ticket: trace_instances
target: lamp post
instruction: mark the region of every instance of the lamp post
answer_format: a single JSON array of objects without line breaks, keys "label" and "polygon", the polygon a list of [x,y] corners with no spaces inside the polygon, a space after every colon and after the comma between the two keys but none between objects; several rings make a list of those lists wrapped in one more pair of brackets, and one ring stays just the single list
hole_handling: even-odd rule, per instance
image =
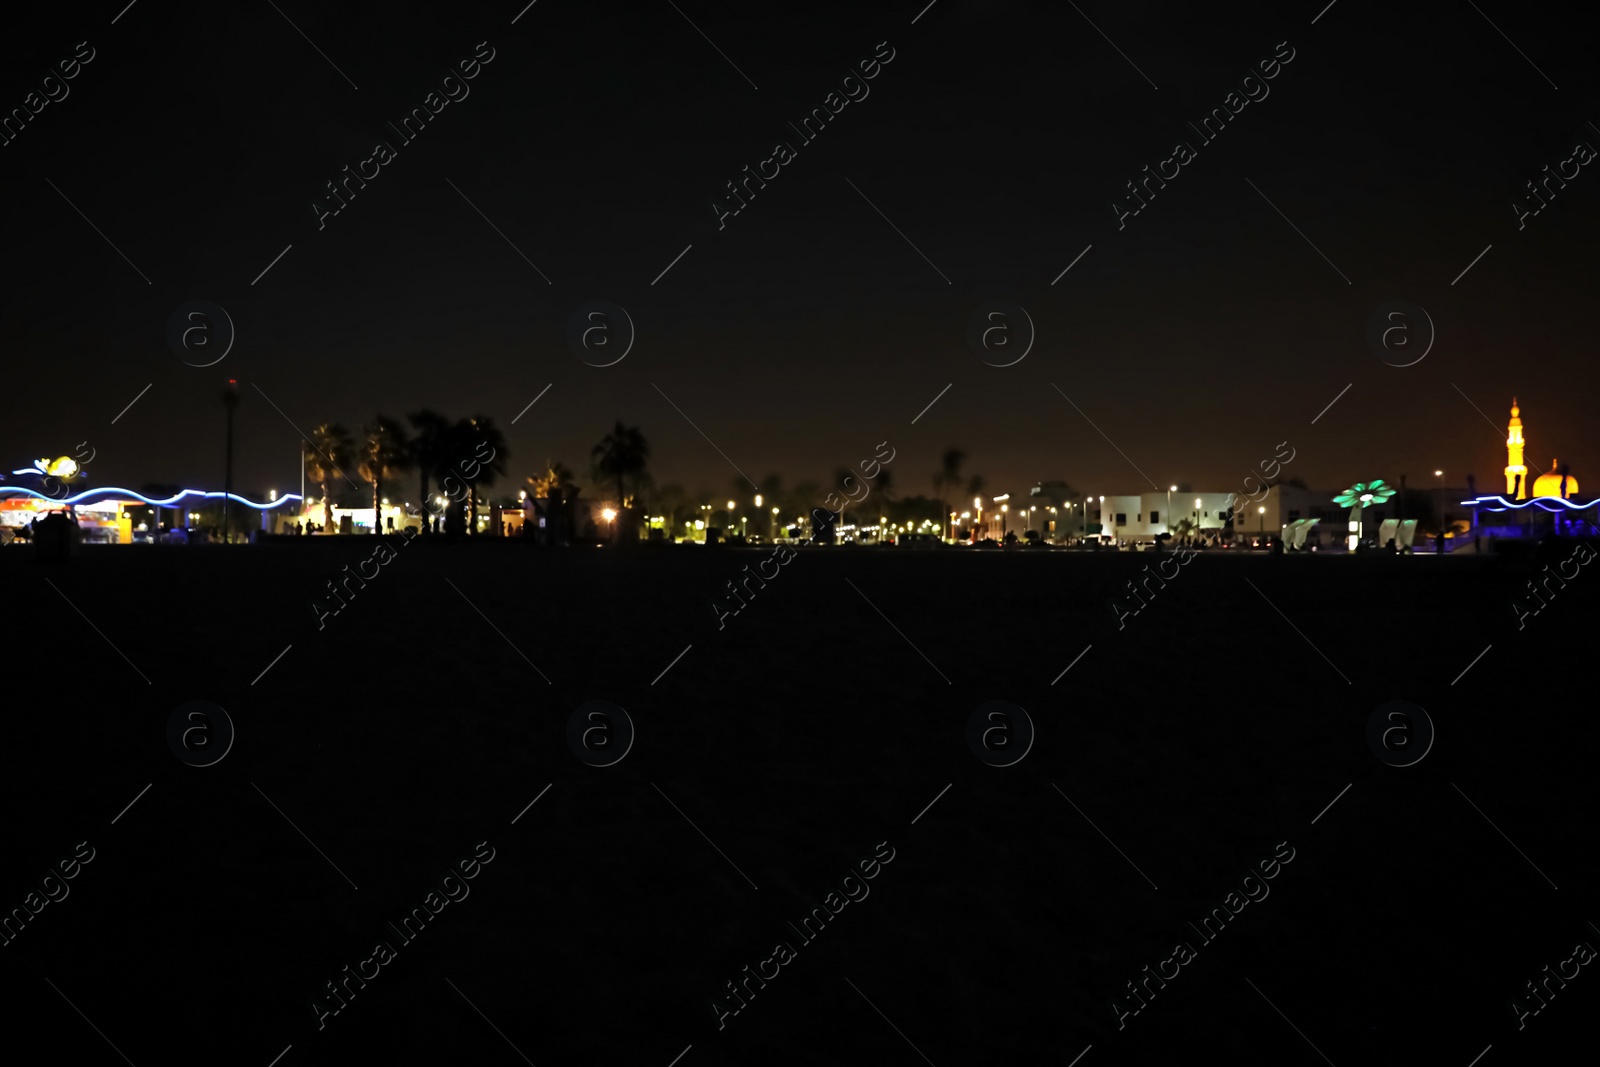
[{"label": "lamp post", "polygon": [[1197,497],[1195,501],[1195,538],[1198,542],[1200,527],[1199,523],[1200,517],[1200,512],[1202,501]]},{"label": "lamp post", "polygon": [[1171,510],[1172,505],[1171,500],[1171,494],[1177,490],[1177,486],[1173,485],[1169,487],[1167,495],[1167,501],[1166,524],[1170,532],[1172,527]]},{"label": "lamp post", "polygon": [[229,379],[228,386],[222,397],[227,415],[225,482],[223,504],[223,542],[228,544],[230,529],[230,509],[232,493],[234,412],[239,401],[236,379]]},{"label": "lamp post", "polygon": [[1438,480],[1439,502],[1438,533],[1438,540],[1437,551],[1442,554],[1444,547],[1445,517],[1444,511],[1445,501],[1442,480],[1443,470],[1435,470],[1435,475]]},{"label": "lamp post", "polygon": [[776,540],[775,532],[776,522],[779,511],[779,507],[773,507],[770,509],[771,519],[769,525],[769,538],[774,541]]},{"label": "lamp post", "polygon": [[1264,514],[1266,510],[1264,506],[1258,506],[1258,535],[1262,535],[1264,538]]}]

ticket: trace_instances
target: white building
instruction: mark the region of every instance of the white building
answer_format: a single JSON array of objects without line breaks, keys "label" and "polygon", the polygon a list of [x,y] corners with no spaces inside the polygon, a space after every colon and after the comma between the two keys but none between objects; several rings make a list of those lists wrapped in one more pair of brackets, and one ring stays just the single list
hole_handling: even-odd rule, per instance
[{"label": "white building", "polygon": [[[1224,528],[1224,513],[1236,502],[1228,492],[1162,492],[1135,495],[1108,495],[1103,498],[1097,496],[1089,501],[1087,518],[1090,524],[1101,522],[1103,537],[1121,541],[1151,541],[1159,535],[1171,533],[1178,523],[1187,520],[1203,534],[1220,533]],[[1069,526],[1065,531],[1070,537],[1074,532]]]}]

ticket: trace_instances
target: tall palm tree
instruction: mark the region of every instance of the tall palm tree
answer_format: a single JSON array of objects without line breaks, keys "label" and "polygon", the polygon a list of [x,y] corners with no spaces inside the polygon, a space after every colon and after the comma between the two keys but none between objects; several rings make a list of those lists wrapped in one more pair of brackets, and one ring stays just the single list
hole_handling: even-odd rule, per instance
[{"label": "tall palm tree", "polygon": [[[442,477],[439,471],[446,461],[445,448],[449,438],[450,424],[447,418],[433,409],[422,409],[407,415],[408,420],[416,434],[411,441],[411,458],[420,480],[420,502],[424,515],[431,515],[429,508],[430,480],[436,476]],[[433,523],[430,519],[423,527],[424,532],[433,533]]]},{"label": "tall palm tree", "polygon": [[323,528],[326,533],[331,530],[332,491],[331,484],[335,477],[348,478],[343,468],[349,466],[352,458],[353,439],[349,431],[340,424],[321,424],[312,430],[309,438],[312,450],[306,457],[306,474],[309,481],[321,487],[324,517]]},{"label": "tall palm tree", "polygon": [[410,468],[412,464],[411,446],[403,426],[397,421],[386,416],[378,415],[364,427],[364,439],[361,446],[360,475],[372,485],[375,535],[382,533],[381,499],[383,480]]},{"label": "tall palm tree", "polygon": [[644,473],[650,454],[650,446],[637,427],[628,427],[619,421],[615,423],[614,430],[592,449],[591,454],[597,479],[615,482],[619,510],[628,507],[631,501],[626,492],[628,479],[636,479]]},{"label": "tall palm tree", "polygon": [[859,485],[863,482],[857,472],[847,467],[841,466],[834,470],[833,480],[838,486],[836,493],[840,502],[837,525],[836,540],[842,543],[842,531],[845,525],[845,511],[847,506],[853,502],[845,492],[845,486],[848,481],[852,481]]},{"label": "tall palm tree", "polygon": [[655,494],[656,508],[664,519],[667,541],[671,541],[679,526],[679,517],[684,513],[687,502],[687,496],[682,486],[676,483],[671,483],[659,488]]},{"label": "tall palm tree", "polygon": [[941,514],[941,523],[948,512],[947,492],[956,488],[960,483],[960,470],[966,458],[966,452],[956,448],[950,448],[943,453],[941,469],[933,475],[933,483],[940,502]]},{"label": "tall palm tree", "polygon": [[802,528],[809,529],[808,522],[812,509],[818,506],[823,493],[821,486],[815,481],[806,480],[797,483],[780,503],[783,509],[782,517],[786,524],[792,517],[798,517]]},{"label": "tall palm tree", "polygon": [[455,430],[459,452],[455,467],[467,485],[469,532],[476,535],[478,486],[491,487],[498,478],[506,473],[507,446],[503,434],[488,416],[476,415],[457,423]]}]

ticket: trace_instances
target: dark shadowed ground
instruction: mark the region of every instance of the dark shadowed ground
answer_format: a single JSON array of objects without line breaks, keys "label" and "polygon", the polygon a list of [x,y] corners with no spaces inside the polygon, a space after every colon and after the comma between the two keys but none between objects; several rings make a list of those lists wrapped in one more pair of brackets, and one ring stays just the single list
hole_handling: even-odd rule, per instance
[{"label": "dark shadowed ground", "polygon": [[[11,609],[1,908],[20,907],[36,880],[86,840],[95,857],[0,953],[12,1031],[83,1063],[176,1063],[279,1063],[524,1063],[591,1064],[708,1064],[971,1064],[1005,1062],[1098,1063],[1447,1064],[1549,1063],[1600,1011],[1600,979],[1586,966],[1519,1032],[1510,1000],[1585,939],[1596,946],[1591,620],[1600,580],[1581,570],[1520,633],[1509,605],[1513,575],[1485,559],[1202,555],[1119,632],[1109,598],[1151,555],[804,550],[720,632],[710,600],[762,551],[538,551],[511,544],[408,545],[320,631],[310,599],[367,545],[350,539],[236,548],[110,548],[46,569],[21,548],[0,552]],[[1438,733],[1425,759],[1403,770],[1380,763],[1365,740],[1371,712],[1393,698],[1425,707]],[[238,733],[224,761],[186,767],[167,745],[168,716],[191,698],[224,706]],[[967,747],[968,716],[991,698],[1026,708],[1038,737],[1021,763],[995,769]],[[625,707],[638,735],[623,761],[591,768],[567,747],[568,716],[591,698]],[[494,856],[409,946],[389,930],[482,840]],[[894,857],[809,945],[790,928],[882,841]],[[320,1032],[309,1001],[383,939],[398,953]],[[1259,861],[1294,856],[1211,944],[1191,930]],[[1197,954],[1121,1031],[1111,1001],[1181,941]],[[798,954],[720,1031],[710,1002],[781,942]]]}]

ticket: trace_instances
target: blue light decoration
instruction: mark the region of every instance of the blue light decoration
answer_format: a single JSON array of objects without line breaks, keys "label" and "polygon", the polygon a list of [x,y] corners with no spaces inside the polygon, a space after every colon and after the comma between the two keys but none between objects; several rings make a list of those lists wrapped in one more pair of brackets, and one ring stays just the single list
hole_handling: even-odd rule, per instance
[{"label": "blue light decoration", "polygon": [[1571,511],[1580,511],[1595,507],[1600,500],[1592,499],[1585,501],[1570,500],[1558,497],[1534,497],[1524,501],[1512,501],[1500,495],[1492,495],[1479,497],[1459,502],[1465,506],[1481,506],[1492,512],[1502,512],[1508,510],[1520,510],[1535,506],[1552,513],[1558,513],[1562,510]]},{"label": "blue light decoration", "polygon": [[90,498],[99,499],[134,499],[148,505],[169,508],[178,506],[178,502],[189,497],[198,497],[206,500],[227,498],[259,511],[272,511],[291,501],[298,501],[302,499],[299,494],[286,494],[271,502],[257,503],[238,495],[219,491],[206,491],[186,489],[167,499],[153,499],[131,490],[117,487],[107,487],[91,489],[67,498],[55,498],[29,488],[18,486],[0,486],[0,500],[9,495],[23,494],[66,506],[71,506],[91,502]]}]

